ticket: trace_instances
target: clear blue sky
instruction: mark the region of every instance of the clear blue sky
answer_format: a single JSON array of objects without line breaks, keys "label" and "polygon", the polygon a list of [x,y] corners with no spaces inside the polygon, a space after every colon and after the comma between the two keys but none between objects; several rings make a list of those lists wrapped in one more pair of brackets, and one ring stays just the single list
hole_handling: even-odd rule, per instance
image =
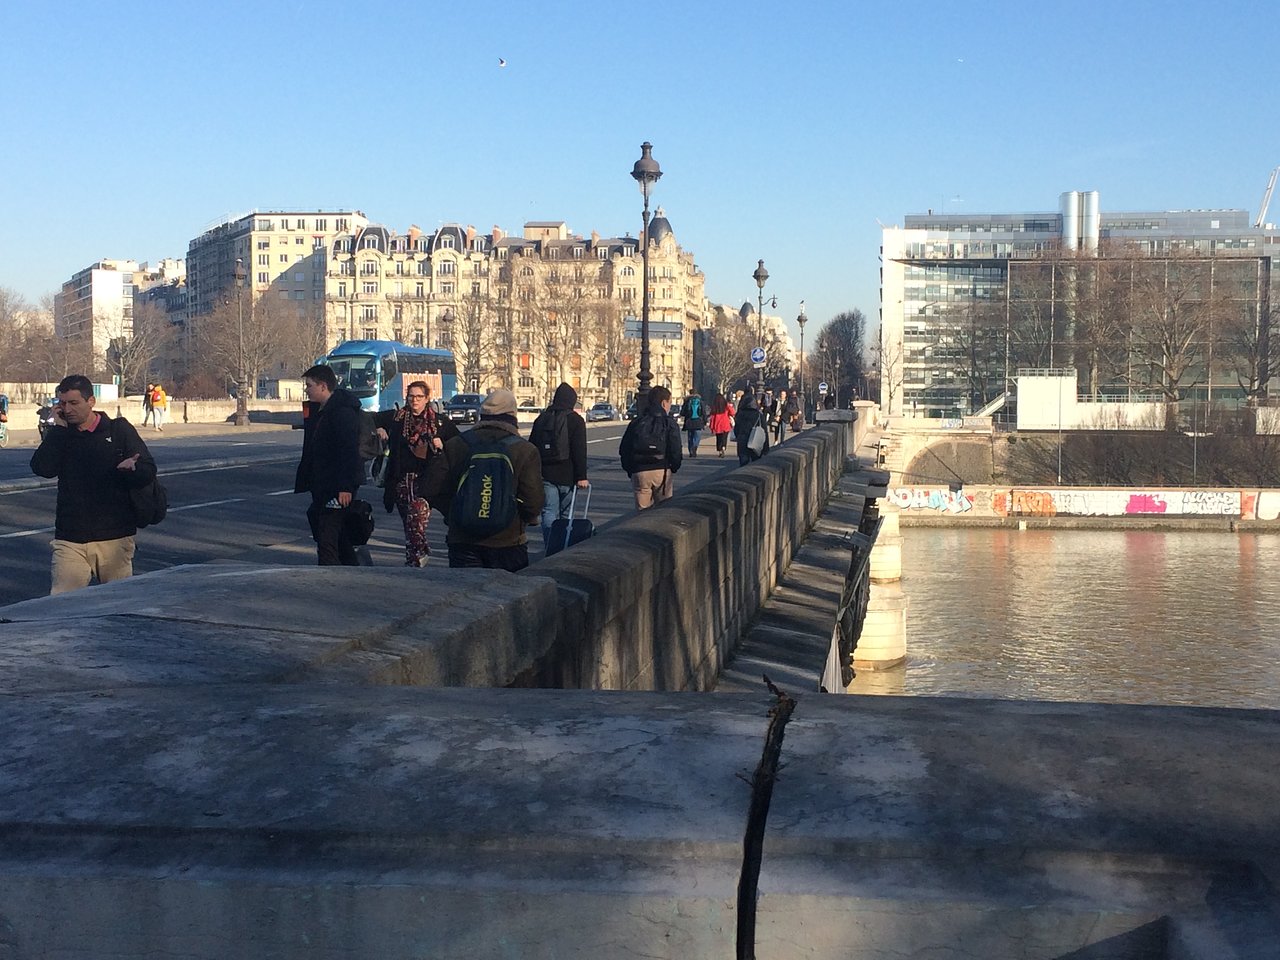
[{"label": "clear blue sky", "polygon": [[647,138],[665,173],[655,192],[681,244],[694,252],[714,301],[739,303],[756,295],[751,273],[764,257],[780,314],[793,318],[803,298],[813,324],[854,306],[877,318],[879,226],[930,208],[972,212],[1055,209],[1064,189],[1099,189],[1103,210],[1245,207],[1255,214],[1270,170],[1280,162],[1275,105],[1280,12],[1274,3],[1010,2],[965,3],[707,2],[479,4],[232,1],[211,4],[11,3],[0,4],[0,211],[0,283],[34,300],[98,258],[183,257],[189,240],[217,219],[253,209],[353,207],[396,230],[453,221],[517,231],[526,220],[565,220],[576,233],[638,234],[642,201],[629,172]]}]

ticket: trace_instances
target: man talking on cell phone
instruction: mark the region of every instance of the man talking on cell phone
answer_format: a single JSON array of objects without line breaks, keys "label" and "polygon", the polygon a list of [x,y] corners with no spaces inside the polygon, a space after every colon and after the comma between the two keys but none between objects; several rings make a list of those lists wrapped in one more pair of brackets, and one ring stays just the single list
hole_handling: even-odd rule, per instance
[{"label": "man talking on cell phone", "polygon": [[124,418],[111,418],[95,410],[94,386],[86,376],[74,375],[64,378],[55,389],[59,403],[53,407],[53,420],[31,460],[31,470],[37,475],[58,480],[54,539],[52,543],[52,595],[87,587],[95,577],[100,584],[131,576],[137,528],[129,491],[149,484],[156,476],[155,462],[134,427]]}]

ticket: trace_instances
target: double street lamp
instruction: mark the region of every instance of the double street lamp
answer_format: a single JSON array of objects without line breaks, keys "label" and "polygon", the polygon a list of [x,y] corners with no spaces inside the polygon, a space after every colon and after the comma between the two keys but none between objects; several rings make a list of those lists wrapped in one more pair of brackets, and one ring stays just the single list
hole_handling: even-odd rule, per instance
[{"label": "double street lamp", "polygon": [[[763,291],[769,276],[762,259],[759,259],[757,268],[752,275],[758,287],[757,336],[757,345],[760,349],[764,350],[763,323],[763,308],[764,300]],[[758,368],[757,383],[757,396],[763,396],[764,390],[765,368],[763,364]]]},{"label": "double street lamp", "polygon": [[649,205],[652,188],[663,174],[658,163],[651,155],[652,144],[646,140],[641,146],[642,156],[634,165],[630,175],[638,182],[643,198],[642,260],[643,282],[641,331],[641,348],[636,409],[641,412],[648,407],[648,395],[652,378],[650,363],[650,331],[649,324],[650,302],[649,261],[649,224],[650,214]]},{"label": "double street lamp", "polygon": [[244,288],[247,275],[242,259],[236,258],[234,276],[237,289],[237,331],[238,337],[237,360],[237,391],[235,421],[236,426],[243,427],[249,424],[247,405],[247,375],[244,342],[243,319],[243,308]]}]

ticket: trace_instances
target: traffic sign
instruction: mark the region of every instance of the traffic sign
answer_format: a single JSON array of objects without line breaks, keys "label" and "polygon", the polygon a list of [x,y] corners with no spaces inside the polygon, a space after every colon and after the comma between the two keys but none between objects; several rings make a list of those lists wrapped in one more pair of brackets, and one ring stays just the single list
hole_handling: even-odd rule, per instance
[{"label": "traffic sign", "polygon": [[829,387],[828,382],[823,381],[818,384],[818,391],[820,395],[824,395],[828,393]]},{"label": "traffic sign", "polygon": [[763,366],[766,359],[766,353],[763,347],[757,346],[751,350],[750,358],[753,364],[757,366]]}]

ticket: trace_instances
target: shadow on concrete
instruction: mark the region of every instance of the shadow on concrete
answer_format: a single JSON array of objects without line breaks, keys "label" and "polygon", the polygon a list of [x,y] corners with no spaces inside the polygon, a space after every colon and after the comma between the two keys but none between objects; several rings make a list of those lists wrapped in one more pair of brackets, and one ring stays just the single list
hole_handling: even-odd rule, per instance
[{"label": "shadow on concrete", "polygon": [[1167,919],[1163,918],[1142,925],[1124,933],[1101,940],[1059,956],[1055,960],[1165,960],[1169,955],[1169,927]]}]

